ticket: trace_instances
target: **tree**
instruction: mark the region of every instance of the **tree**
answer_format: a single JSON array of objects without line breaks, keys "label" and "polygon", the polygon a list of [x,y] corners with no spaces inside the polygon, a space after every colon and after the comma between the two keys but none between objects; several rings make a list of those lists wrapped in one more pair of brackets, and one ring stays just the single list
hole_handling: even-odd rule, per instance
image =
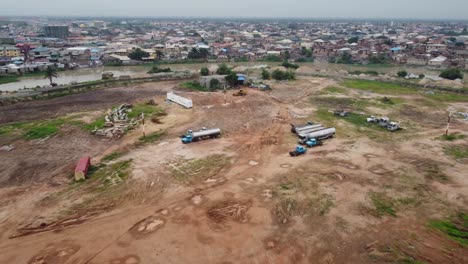
[{"label": "tree", "polygon": [[217,79],[211,79],[210,82],[210,90],[214,90],[219,89],[221,88],[220,84],[221,84],[219,80]]},{"label": "tree", "polygon": [[164,57],[164,53],[162,51],[158,50],[156,52],[156,56],[158,60],[162,60]]},{"label": "tree", "polygon": [[219,75],[229,75],[227,74],[231,73],[231,69],[229,69],[229,68],[226,64],[222,63],[224,64],[221,64],[218,68],[216,72]]},{"label": "tree", "polygon": [[200,48],[192,48],[188,55],[188,58],[191,59],[204,59],[208,58],[209,54],[209,53],[208,49]]},{"label": "tree", "polygon": [[459,79],[463,79],[463,73],[459,70],[461,69],[455,68],[450,68],[452,69],[443,70],[439,76],[446,79],[452,80]]},{"label": "tree", "polygon": [[51,67],[49,66],[46,70],[44,74],[44,78],[49,79],[51,87],[52,86],[54,86],[53,79],[54,78],[58,78],[58,76],[57,69],[55,67]]},{"label": "tree", "polygon": [[299,65],[287,62],[288,61],[284,61],[281,65],[282,66],[289,69],[289,68],[298,69],[299,67]]},{"label": "tree", "polygon": [[227,83],[231,86],[236,86],[237,84],[237,74],[234,72],[232,71],[231,70],[225,78]]},{"label": "tree", "polygon": [[308,57],[306,58],[311,58],[313,54],[313,49],[309,49],[305,47],[302,47],[301,50],[301,55]]},{"label": "tree", "polygon": [[397,76],[400,77],[404,78],[405,77],[408,75],[408,72],[404,70],[400,71],[398,71]]},{"label": "tree", "polygon": [[283,55],[284,60],[286,60],[290,59],[290,52],[289,51],[285,51]]},{"label": "tree", "polygon": [[209,74],[209,69],[205,67],[204,67],[200,69],[200,75],[204,76],[208,76]]},{"label": "tree", "polygon": [[359,39],[357,36],[356,36],[349,38],[347,42],[350,44],[353,43],[357,43]]},{"label": "tree", "polygon": [[262,79],[265,80],[271,79],[270,78],[270,74],[267,70],[263,68],[262,71],[261,76],[262,74]]},{"label": "tree", "polygon": [[344,64],[353,64],[354,62],[352,58],[352,55],[350,53],[346,52],[344,52],[336,61],[335,63]]},{"label": "tree", "polygon": [[137,60],[141,61],[144,57],[148,57],[149,55],[150,54],[144,51],[139,48],[137,48],[131,52],[128,56],[129,58],[133,60]]},{"label": "tree", "polygon": [[274,70],[272,74],[272,78],[276,80],[284,80],[285,76],[284,78],[284,72],[278,69]]}]

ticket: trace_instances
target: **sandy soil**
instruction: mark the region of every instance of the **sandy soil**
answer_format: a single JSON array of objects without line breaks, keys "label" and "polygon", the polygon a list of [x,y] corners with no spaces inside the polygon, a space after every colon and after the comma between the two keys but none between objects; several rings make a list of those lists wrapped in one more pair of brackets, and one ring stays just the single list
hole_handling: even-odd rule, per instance
[{"label": "sandy soil", "polygon": [[[293,158],[287,154],[297,143],[290,131],[290,124],[316,119],[317,104],[309,98],[320,96],[321,89],[336,84],[332,80],[304,77],[294,82],[273,83],[273,92],[262,92],[249,89],[246,97],[234,97],[230,94],[181,92],[194,100],[195,107],[189,110],[173,105],[164,105],[167,114],[159,125],[149,125],[149,131],[165,130],[166,134],[157,142],[137,147],[129,147],[138,135],[137,131],[120,140],[102,141],[77,130],[55,137],[41,148],[21,141],[17,150],[7,153],[8,157],[1,165],[6,168],[7,174],[2,173],[0,193],[0,263],[295,263],[402,263],[406,260],[416,260],[426,263],[468,263],[468,250],[428,226],[429,219],[446,217],[460,210],[467,211],[468,197],[467,162],[453,159],[443,153],[446,145],[467,143],[466,138],[457,143],[434,140],[443,128],[443,111],[430,112],[432,123],[426,126],[419,112],[413,110],[411,115],[401,107],[382,110],[404,120],[414,132],[403,131],[398,134],[382,131],[370,131],[386,140],[366,136],[366,132],[343,121],[333,121],[339,128],[336,138],[326,141],[323,146],[310,149],[306,155]],[[71,214],[63,212],[89,194],[83,191],[60,193],[69,188],[71,163],[79,153],[87,151],[98,160],[105,155],[124,148],[130,150],[114,162],[132,159],[129,179],[112,196],[103,196],[98,208],[93,202]],[[86,111],[100,110],[118,102],[140,100],[151,95],[163,106],[163,97],[156,93],[175,87],[174,83],[145,84],[133,95],[134,88],[122,88],[103,90],[93,96],[95,102]],[[184,130],[219,126],[224,132],[221,138],[183,145],[178,137]],[[371,197],[372,193],[384,194],[395,201],[396,216],[377,215]],[[61,106],[47,115],[84,112],[75,96],[68,107],[64,97]],[[467,131],[468,123],[456,119],[453,130]],[[432,179],[435,169],[450,179],[442,182]],[[29,119],[29,112],[16,105],[19,118]],[[107,95],[119,91],[123,93],[121,98],[109,99]],[[26,226],[36,226],[31,233],[20,232]],[[32,106],[47,105],[45,101],[28,103]],[[205,161],[196,168],[194,160]],[[407,103],[420,112],[419,105]],[[14,161],[21,155],[25,163]],[[47,161],[39,161],[38,156],[47,157]],[[0,109],[11,114],[12,109]],[[55,199],[47,198],[53,192]],[[28,170],[28,165],[37,166]],[[348,96],[359,96],[352,92]],[[459,108],[467,105],[458,103]]]}]

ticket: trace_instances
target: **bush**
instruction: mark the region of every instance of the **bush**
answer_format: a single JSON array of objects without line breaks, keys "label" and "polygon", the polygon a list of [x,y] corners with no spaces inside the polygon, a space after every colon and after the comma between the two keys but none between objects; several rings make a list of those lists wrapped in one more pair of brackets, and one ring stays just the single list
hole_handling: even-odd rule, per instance
[{"label": "bush", "polygon": [[209,74],[209,69],[205,67],[204,67],[200,69],[200,74],[203,76],[208,76]]},{"label": "bush", "polygon": [[452,80],[459,79],[463,79],[463,74],[460,70],[460,69],[455,68],[451,68],[443,71],[442,72],[439,76],[446,79]]},{"label": "bush", "polygon": [[274,55],[269,55],[263,60],[270,62],[281,62],[282,60],[282,58],[278,56]]},{"label": "bush", "polygon": [[269,72],[265,69],[263,67],[262,71],[261,76],[262,74],[262,79],[265,80],[271,79],[269,78],[271,77]]},{"label": "bush", "polygon": [[421,79],[425,78],[425,75],[424,74],[420,74],[419,77]]},{"label": "bush", "polygon": [[291,71],[282,71],[278,69],[274,71],[273,70],[272,77],[273,79],[278,80],[291,80],[295,79],[295,73]]},{"label": "bush", "polygon": [[231,86],[236,86],[237,84],[237,74],[234,72],[230,71],[228,75],[225,78],[227,83]]},{"label": "bush", "polygon": [[151,70],[147,72],[151,74],[152,73],[170,72],[173,71],[169,68],[160,68],[157,66],[153,66]]},{"label": "bush", "polygon": [[286,61],[282,63],[281,66],[282,66],[289,69],[289,68],[298,69],[299,67],[299,65],[290,63]]},{"label": "bush", "polygon": [[229,67],[225,64],[221,64],[218,68],[216,72],[219,75],[229,75],[227,74],[231,73],[231,69],[229,69]]},{"label": "bush", "polygon": [[397,74],[398,77],[402,77],[403,78],[407,76],[408,74],[408,72],[403,70],[401,72],[400,70]]},{"label": "bush", "polygon": [[217,79],[214,79],[210,80],[210,90],[216,90],[221,88],[221,84],[219,80]]}]

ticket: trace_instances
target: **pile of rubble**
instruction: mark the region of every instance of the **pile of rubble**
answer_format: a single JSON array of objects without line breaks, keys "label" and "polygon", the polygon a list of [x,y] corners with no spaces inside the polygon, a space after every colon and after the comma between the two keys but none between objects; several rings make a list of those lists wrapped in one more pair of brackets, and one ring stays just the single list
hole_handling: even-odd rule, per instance
[{"label": "pile of rubble", "polygon": [[132,105],[128,104],[123,104],[118,107],[112,110],[109,114],[105,116],[105,123],[103,128],[99,129],[94,129],[91,133],[98,136],[103,136],[107,137],[120,138],[127,131],[131,130],[139,125],[140,119],[131,118],[130,120],[128,117],[128,113],[132,111]]}]

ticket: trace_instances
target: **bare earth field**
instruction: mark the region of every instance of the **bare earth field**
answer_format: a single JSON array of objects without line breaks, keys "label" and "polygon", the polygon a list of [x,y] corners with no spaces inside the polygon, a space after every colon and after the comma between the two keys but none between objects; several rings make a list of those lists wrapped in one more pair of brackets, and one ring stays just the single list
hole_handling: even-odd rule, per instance
[{"label": "bare earth field", "polygon": [[[447,108],[468,112],[467,98],[431,97],[420,91],[410,91],[403,93],[379,92],[354,88],[330,79],[301,77],[294,81],[271,83],[273,90],[265,92],[249,89],[246,97],[233,97],[232,92],[191,92],[178,88],[178,82],[145,83],[135,87],[119,87],[47,100],[21,103],[0,108],[0,147],[11,145],[13,149],[0,148],[0,263],[98,263],[121,264],[160,263],[468,263],[467,233],[468,229],[468,122],[458,117],[452,117],[451,133],[457,133],[454,140],[441,140],[447,121]],[[152,98],[165,113],[157,122],[147,122],[146,133],[161,132],[154,140],[140,140],[141,129],[137,128],[119,139],[98,138],[84,128],[103,115],[112,107],[124,103],[141,104]],[[336,127],[337,135],[299,157],[290,157],[288,152],[296,146],[298,140],[290,131],[290,124],[301,124],[309,120]],[[183,145],[178,138],[185,130],[218,126],[223,132],[222,137]],[[404,130],[393,132],[363,123],[360,115],[385,115],[401,123]],[[90,179],[74,184],[72,177],[75,163],[82,155],[91,155],[93,164]],[[36,138],[32,122],[52,122],[61,119],[57,131],[44,138]],[[193,99],[194,109],[188,109],[164,101],[166,92],[175,89],[179,94]],[[337,117],[328,111],[344,108],[356,114],[349,117]]]}]

